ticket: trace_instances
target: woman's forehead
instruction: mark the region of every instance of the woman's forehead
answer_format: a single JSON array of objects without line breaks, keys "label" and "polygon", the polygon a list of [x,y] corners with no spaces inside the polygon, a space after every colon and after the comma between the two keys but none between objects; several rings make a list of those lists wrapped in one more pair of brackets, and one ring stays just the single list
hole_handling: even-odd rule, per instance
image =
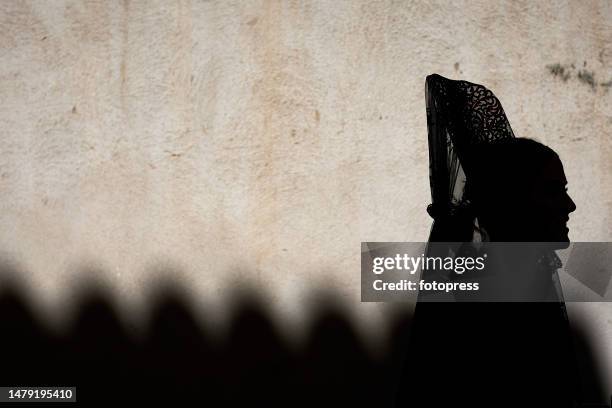
[{"label": "woman's forehead", "polygon": [[546,162],[539,173],[535,177],[543,181],[555,182],[559,182],[564,185],[568,183],[567,182],[562,163],[558,157],[550,157]]}]

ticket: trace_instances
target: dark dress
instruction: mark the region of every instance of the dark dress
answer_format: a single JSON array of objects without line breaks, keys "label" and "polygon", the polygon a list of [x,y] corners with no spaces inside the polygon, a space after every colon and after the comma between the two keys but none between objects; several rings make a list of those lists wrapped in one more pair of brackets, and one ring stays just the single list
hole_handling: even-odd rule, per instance
[{"label": "dark dress", "polygon": [[578,388],[579,380],[569,327],[562,303],[417,303],[410,341],[404,366],[404,373],[398,396],[398,406],[434,407],[445,406],[458,406],[571,407],[580,397]]}]

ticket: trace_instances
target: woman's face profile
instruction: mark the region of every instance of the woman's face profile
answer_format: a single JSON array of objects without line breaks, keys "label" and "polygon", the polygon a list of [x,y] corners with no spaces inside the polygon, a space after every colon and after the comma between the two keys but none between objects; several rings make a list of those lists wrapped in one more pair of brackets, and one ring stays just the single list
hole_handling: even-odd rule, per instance
[{"label": "woman's face profile", "polygon": [[567,182],[562,164],[558,157],[548,159],[540,171],[536,173],[530,183],[529,205],[531,214],[530,219],[537,237],[537,241],[546,242],[569,243],[567,223],[570,213],[576,210],[575,204],[567,192]]},{"label": "woman's face profile", "polygon": [[554,243],[555,248],[566,248],[569,244],[567,223],[570,213],[576,209],[576,205],[567,193],[567,182],[562,164],[557,154],[545,146],[527,139],[518,139],[505,145],[484,146],[478,157],[485,162],[479,170],[481,177],[476,179],[475,190],[476,199],[480,203],[478,217],[492,241],[505,242],[541,242]]}]

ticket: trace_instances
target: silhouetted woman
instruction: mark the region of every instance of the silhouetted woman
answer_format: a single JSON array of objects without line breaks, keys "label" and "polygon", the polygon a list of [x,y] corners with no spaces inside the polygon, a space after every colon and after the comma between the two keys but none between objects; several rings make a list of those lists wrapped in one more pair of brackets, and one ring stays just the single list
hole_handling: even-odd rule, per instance
[{"label": "silhouetted woman", "polygon": [[434,220],[429,242],[541,242],[550,244],[523,246],[519,257],[503,251],[497,258],[497,271],[502,270],[498,294],[515,296],[513,300],[533,297],[534,302],[506,302],[502,301],[442,303],[418,302],[398,396],[398,406],[507,406],[522,407],[531,406],[570,407],[581,400],[578,374],[569,325],[562,296],[555,288],[556,269],[562,265],[553,250],[566,247],[569,241],[566,223],[576,207],[566,191],[567,182],[560,159],[553,150],[534,140],[515,138],[498,99],[486,87],[464,81],[452,81],[437,75],[427,77],[426,87],[430,156],[430,176],[433,204],[427,209]]}]

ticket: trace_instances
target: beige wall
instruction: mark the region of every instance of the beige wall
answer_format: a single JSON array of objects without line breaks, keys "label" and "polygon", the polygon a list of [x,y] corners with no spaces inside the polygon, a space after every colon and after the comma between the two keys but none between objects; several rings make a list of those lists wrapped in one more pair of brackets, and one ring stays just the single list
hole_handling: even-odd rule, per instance
[{"label": "beige wall", "polygon": [[[571,238],[578,241],[612,241],[612,85],[612,2],[522,2],[270,1],[119,2],[42,0],[0,2],[0,254],[5,262],[12,262],[31,286],[39,306],[52,314],[71,302],[70,291],[81,282],[75,276],[100,277],[119,294],[118,303],[137,317],[146,296],[147,285],[169,271],[192,289],[196,307],[217,311],[222,324],[226,295],[236,280],[261,287],[271,307],[290,332],[297,333],[308,315],[312,288],[331,287],[365,330],[382,323],[391,306],[359,304],[360,241],[426,241],[431,222],[424,210],[429,201],[424,79],[429,72],[485,84],[498,95],[517,135],[538,138],[558,151],[565,164],[570,193],[579,207],[570,220]],[[585,313],[597,325],[592,334],[612,367],[612,312],[609,305],[572,305],[571,314]]]}]

